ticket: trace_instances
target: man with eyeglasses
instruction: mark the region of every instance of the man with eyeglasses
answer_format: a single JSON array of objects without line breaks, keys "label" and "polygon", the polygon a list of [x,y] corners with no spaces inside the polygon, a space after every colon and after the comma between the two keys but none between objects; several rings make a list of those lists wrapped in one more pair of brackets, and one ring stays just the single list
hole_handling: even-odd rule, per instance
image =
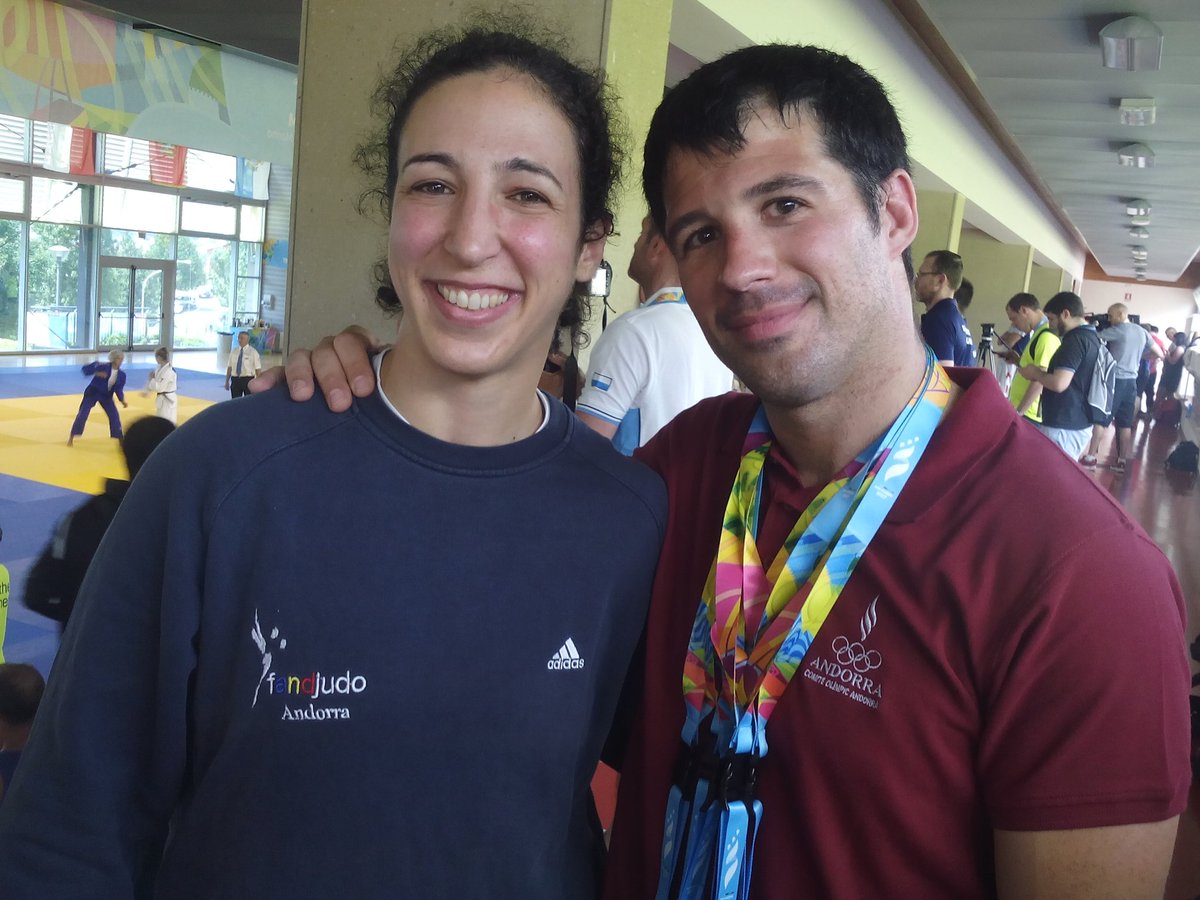
[{"label": "man with eyeglasses", "polygon": [[926,255],[913,281],[917,298],[927,309],[921,320],[921,333],[924,340],[933,350],[939,362],[945,365],[969,366],[974,364],[974,347],[970,331],[953,295],[962,283],[963,261],[958,254],[948,250],[939,250]]}]

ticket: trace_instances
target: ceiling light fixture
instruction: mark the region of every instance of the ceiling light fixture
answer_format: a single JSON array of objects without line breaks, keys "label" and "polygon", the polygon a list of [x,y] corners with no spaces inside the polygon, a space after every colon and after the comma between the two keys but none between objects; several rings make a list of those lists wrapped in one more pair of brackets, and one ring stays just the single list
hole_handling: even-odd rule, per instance
[{"label": "ceiling light fixture", "polygon": [[1149,232],[1146,228],[1135,227],[1129,229],[1129,237],[1142,240],[1150,238]]},{"label": "ceiling light fixture", "polygon": [[1136,198],[1126,201],[1125,211],[1128,215],[1135,216],[1148,216],[1152,208],[1149,200],[1145,199]]},{"label": "ceiling light fixture", "polygon": [[1147,275],[1143,272],[1135,273],[1135,279],[1138,281],[1147,281]]},{"label": "ceiling light fixture", "polygon": [[1156,116],[1156,102],[1154,98],[1146,98],[1144,99],[1121,99],[1119,109],[1119,116],[1120,124],[1128,126],[1149,126],[1155,124]]},{"label": "ceiling light fixture", "polygon": [[1128,71],[1156,71],[1160,69],[1163,41],[1163,33],[1155,23],[1137,16],[1128,16],[1107,24],[1100,32],[1103,67]]},{"label": "ceiling light fixture", "polygon": [[1155,161],[1154,152],[1146,145],[1142,143],[1133,143],[1120,148],[1118,152],[1118,160],[1121,165],[1142,168],[1152,167]]},{"label": "ceiling light fixture", "polygon": [[1150,216],[1146,215],[1141,216],[1132,216],[1130,219],[1130,226],[1143,227],[1150,225]]},{"label": "ceiling light fixture", "polygon": [[1132,250],[1132,256],[1134,260],[1144,260],[1148,259],[1148,250],[1143,246],[1135,246]]}]

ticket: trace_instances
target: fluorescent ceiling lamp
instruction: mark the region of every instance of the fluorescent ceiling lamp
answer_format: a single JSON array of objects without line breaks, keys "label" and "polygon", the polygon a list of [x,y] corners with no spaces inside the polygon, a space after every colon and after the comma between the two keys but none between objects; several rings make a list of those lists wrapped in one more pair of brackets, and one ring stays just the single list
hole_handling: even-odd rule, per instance
[{"label": "fluorescent ceiling lamp", "polygon": [[1135,216],[1148,216],[1152,208],[1149,200],[1137,198],[1127,200],[1125,210],[1128,215]]},{"label": "fluorescent ceiling lamp", "polygon": [[1129,219],[1132,226],[1143,227],[1148,226],[1151,220],[1149,215],[1142,215],[1138,216],[1133,216]]},{"label": "fluorescent ceiling lamp", "polygon": [[1129,230],[1129,236],[1133,238],[1143,240],[1149,238],[1149,233],[1147,229],[1138,227],[1134,227]]},{"label": "fluorescent ceiling lamp", "polygon": [[1135,248],[1132,253],[1132,256],[1134,260],[1140,261],[1148,259],[1148,252],[1143,248]]},{"label": "fluorescent ceiling lamp", "polygon": [[1154,152],[1146,145],[1139,142],[1122,147],[1118,152],[1118,160],[1121,165],[1142,168],[1152,167],[1154,163]]},{"label": "fluorescent ceiling lamp", "polygon": [[1108,24],[1100,32],[1103,67],[1128,71],[1156,71],[1160,68],[1164,33],[1152,21],[1136,16],[1129,16]]},{"label": "fluorescent ceiling lamp", "polygon": [[1119,116],[1120,124],[1130,126],[1147,126],[1155,124],[1156,116],[1156,102],[1152,97],[1143,99],[1121,99],[1119,109]]}]

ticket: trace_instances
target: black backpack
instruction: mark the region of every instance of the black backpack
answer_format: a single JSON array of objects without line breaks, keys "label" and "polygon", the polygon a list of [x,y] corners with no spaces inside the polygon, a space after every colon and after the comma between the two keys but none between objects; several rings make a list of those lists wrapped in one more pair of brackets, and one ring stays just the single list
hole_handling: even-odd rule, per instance
[{"label": "black backpack", "polygon": [[105,492],[65,515],[56,526],[54,535],[28,573],[23,596],[24,605],[32,611],[65,624],[71,613],[83,578],[104,534],[117,511],[121,499]]},{"label": "black backpack", "polygon": [[1200,471],[1200,446],[1190,441],[1181,441],[1174,449],[1167,458],[1165,464],[1168,469],[1183,471],[1196,474]]}]

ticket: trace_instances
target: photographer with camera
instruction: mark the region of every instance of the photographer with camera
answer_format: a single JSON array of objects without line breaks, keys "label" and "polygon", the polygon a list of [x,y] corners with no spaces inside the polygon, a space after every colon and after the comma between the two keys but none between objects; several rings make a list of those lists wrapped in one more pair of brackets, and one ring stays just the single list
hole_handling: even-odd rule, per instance
[{"label": "photographer with camera", "polygon": [[1100,326],[1097,334],[1108,346],[1116,364],[1116,378],[1111,421],[1094,424],[1089,449],[1081,461],[1086,467],[1095,467],[1100,446],[1110,425],[1116,423],[1117,457],[1111,468],[1117,474],[1125,472],[1129,453],[1132,448],[1132,429],[1137,415],[1137,378],[1139,365],[1144,353],[1162,359],[1162,352],[1153,341],[1147,331],[1129,320],[1127,306],[1121,302],[1109,307],[1105,319],[1107,323]]}]

